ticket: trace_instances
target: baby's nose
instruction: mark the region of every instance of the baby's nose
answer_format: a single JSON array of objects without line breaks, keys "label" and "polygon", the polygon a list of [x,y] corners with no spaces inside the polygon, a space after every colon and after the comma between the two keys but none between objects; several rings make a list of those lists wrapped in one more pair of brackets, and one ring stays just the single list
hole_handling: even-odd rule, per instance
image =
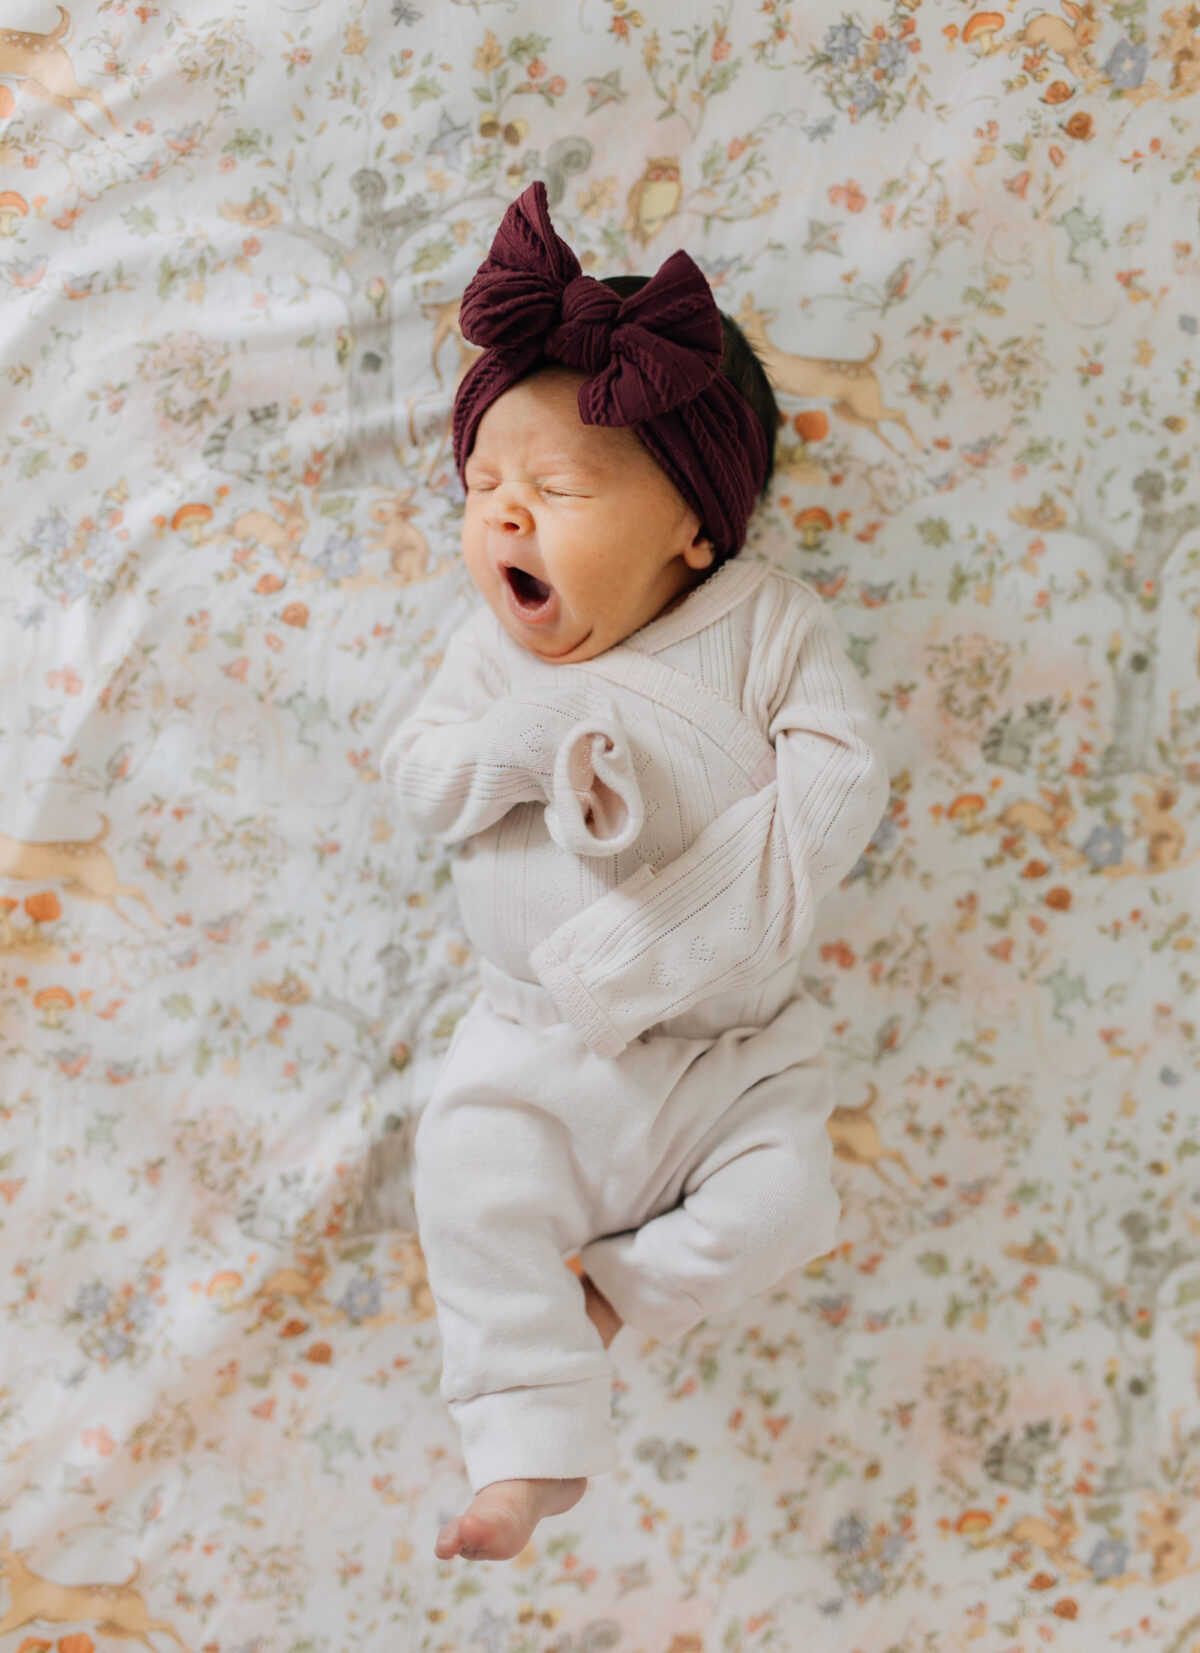
[{"label": "baby's nose", "polygon": [[493,502],[487,514],[488,524],[498,531],[510,534],[529,534],[533,528],[533,520],[529,511],[523,506],[510,500],[498,500]]}]

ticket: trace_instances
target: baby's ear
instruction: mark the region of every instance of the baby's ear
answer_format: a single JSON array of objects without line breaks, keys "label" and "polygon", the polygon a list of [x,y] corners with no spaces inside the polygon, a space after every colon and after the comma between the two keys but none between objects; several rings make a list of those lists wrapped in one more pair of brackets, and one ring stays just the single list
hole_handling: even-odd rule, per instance
[{"label": "baby's ear", "polygon": [[689,557],[688,561],[695,567],[708,567],[713,560],[714,552],[712,541],[706,534],[703,525],[693,537],[691,548],[696,554],[707,553],[703,560],[699,560],[699,555],[695,558]]}]

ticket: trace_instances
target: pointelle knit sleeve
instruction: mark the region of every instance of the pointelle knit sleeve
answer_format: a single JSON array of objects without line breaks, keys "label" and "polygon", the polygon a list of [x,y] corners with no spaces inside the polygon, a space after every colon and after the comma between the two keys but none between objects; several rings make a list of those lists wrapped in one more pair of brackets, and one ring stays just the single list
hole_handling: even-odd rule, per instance
[{"label": "pointelle knit sleeve", "polygon": [[529,675],[514,686],[488,646],[477,615],[451,634],[439,669],[414,709],[393,733],[382,752],[381,773],[402,816],[416,835],[451,845],[486,830],[518,803],[540,802],[546,805],[546,826],[559,846],[581,855],[613,856],[635,841],[643,826],[643,797],[634,772],[629,741],[614,701],[598,683],[565,684],[552,666],[533,662]]},{"label": "pointelle knit sleeve", "polygon": [[599,1056],[614,1057],[640,1032],[718,993],[757,984],[802,950],[812,932],[818,903],[856,864],[886,809],[890,785],[878,731],[856,671],[845,650],[831,609],[815,596],[809,606],[780,618],[767,650],[764,669],[776,671],[775,688],[763,699],[763,712],[776,757],[776,779],[720,814],[677,859],[654,872],[648,865],[562,924],[531,951],[529,962],[561,1011]]}]

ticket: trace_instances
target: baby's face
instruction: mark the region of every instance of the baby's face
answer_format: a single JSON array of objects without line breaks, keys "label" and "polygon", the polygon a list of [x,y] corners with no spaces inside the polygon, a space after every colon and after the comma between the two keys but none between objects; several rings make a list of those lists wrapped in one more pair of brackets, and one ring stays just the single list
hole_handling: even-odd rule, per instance
[{"label": "baby's face", "polygon": [[509,634],[533,655],[555,663],[576,663],[597,656],[649,622],[702,579],[713,560],[712,545],[700,536],[700,519],[630,429],[583,425],[576,398],[587,374],[555,367],[521,381],[493,402],[479,423],[465,471],[467,496],[462,538],[464,560],[477,587]]}]

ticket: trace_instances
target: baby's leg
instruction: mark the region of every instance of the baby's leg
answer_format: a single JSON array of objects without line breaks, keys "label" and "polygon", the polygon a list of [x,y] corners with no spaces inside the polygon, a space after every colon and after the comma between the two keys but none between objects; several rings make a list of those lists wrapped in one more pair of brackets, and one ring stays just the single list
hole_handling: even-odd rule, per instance
[{"label": "baby's leg", "polygon": [[[589,1316],[583,1288],[563,1259],[593,1229],[570,1131],[530,1097],[531,1086],[522,1083],[523,1039],[510,1022],[479,1052],[460,1040],[423,1114],[416,1134],[414,1190],[418,1227],[444,1348],[441,1389],[462,1436],[463,1455],[475,1502],[459,1521],[448,1524],[438,1554],[515,1555],[539,1517],[568,1508],[583,1494],[587,1476],[614,1468],[618,1458],[611,1422],[612,1365],[595,1322]],[[553,1052],[538,1050],[540,1063],[555,1072]]]},{"label": "baby's leg", "polygon": [[638,1227],[595,1240],[581,1249],[582,1267],[625,1322],[663,1342],[674,1342],[710,1314],[728,1312],[832,1247],[841,1205],[831,1179],[832,1147],[826,1124],[834,1102],[827,1065],[823,1060],[798,1066],[763,1080],[745,1092],[698,1145],[683,1184],[683,1201]]},{"label": "baby's leg", "polygon": [[[462,1516],[444,1525],[434,1552],[444,1560],[461,1553],[468,1559],[509,1559],[522,1551],[538,1521],[547,1516],[567,1511],[579,1501],[587,1487],[586,1478],[560,1479],[518,1478],[498,1481],[483,1488]],[[606,1349],[623,1323],[585,1274],[582,1279],[588,1314],[599,1333]]]}]

